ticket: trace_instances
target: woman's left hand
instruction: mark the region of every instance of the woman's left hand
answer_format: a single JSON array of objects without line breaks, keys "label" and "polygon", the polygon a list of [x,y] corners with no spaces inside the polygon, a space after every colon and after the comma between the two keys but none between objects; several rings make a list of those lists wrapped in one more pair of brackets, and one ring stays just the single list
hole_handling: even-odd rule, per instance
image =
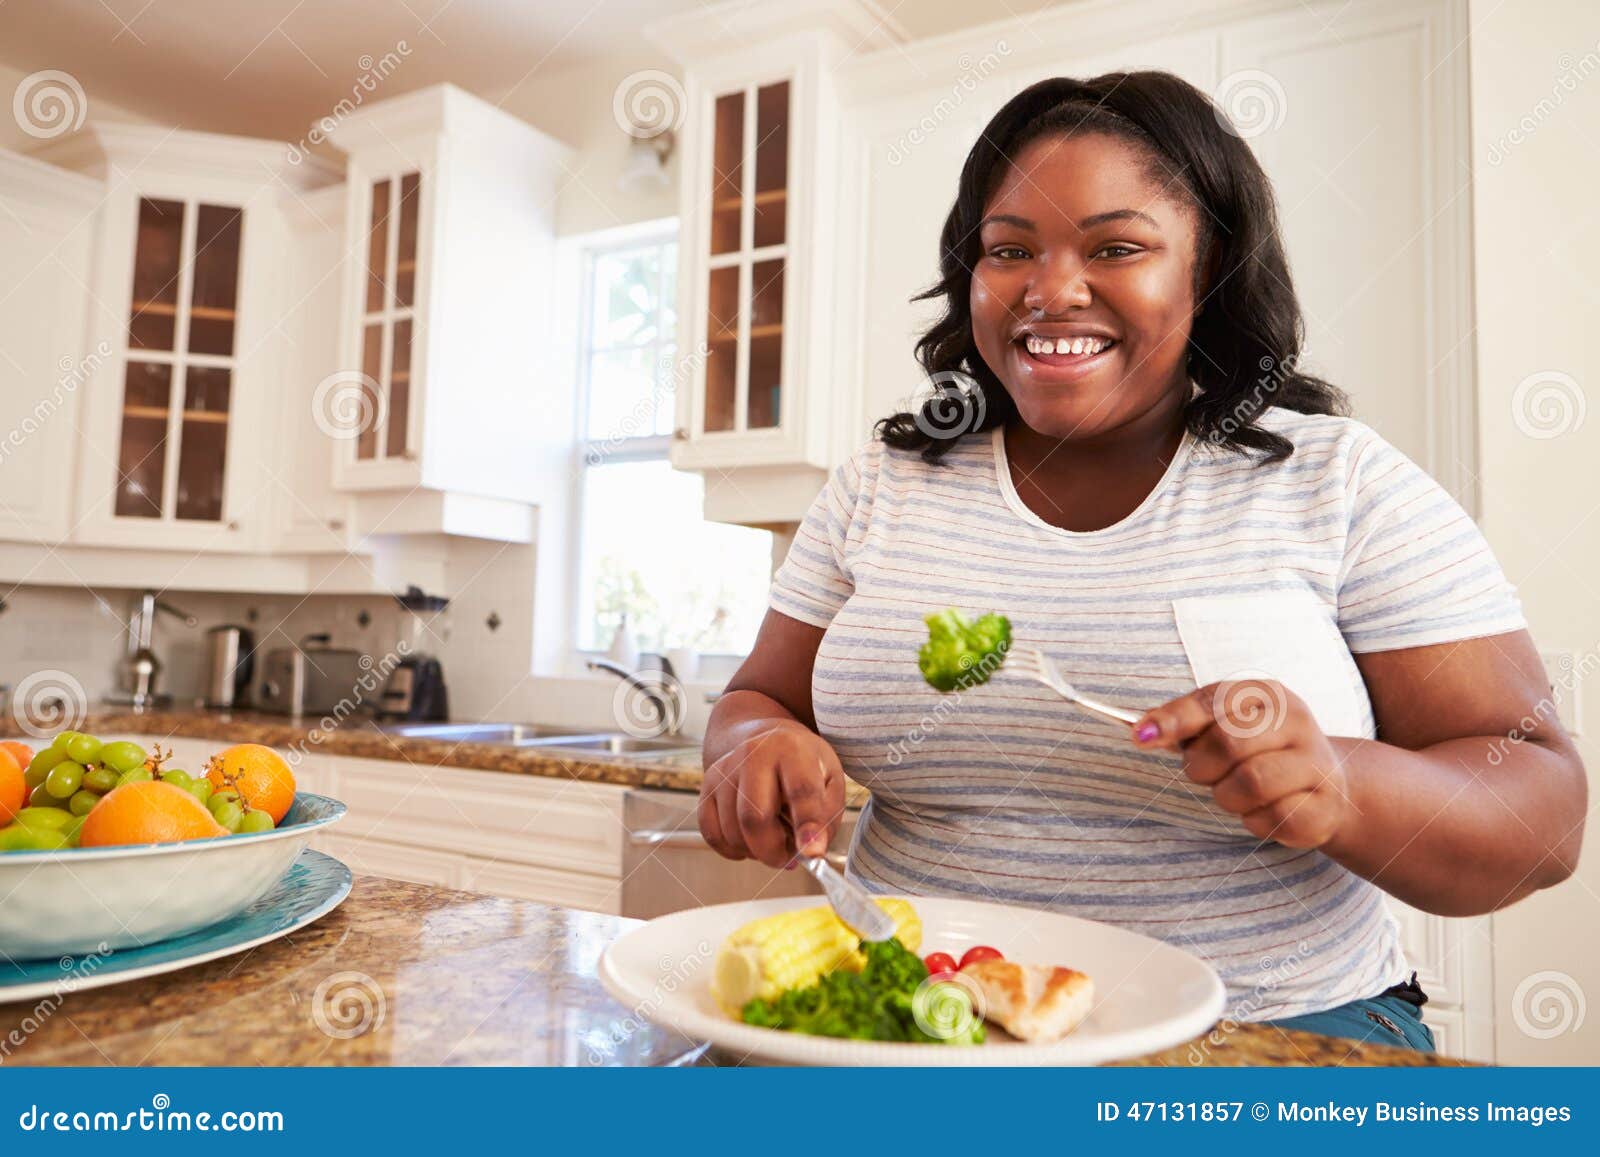
[{"label": "woman's left hand", "polygon": [[1147,712],[1132,728],[1136,745],[1144,749],[1169,749],[1181,753],[1186,777],[1210,789],[1217,806],[1238,816],[1250,834],[1294,848],[1318,848],[1330,842],[1349,822],[1354,810],[1349,798],[1344,767],[1304,701],[1276,680],[1254,678],[1209,684]]}]

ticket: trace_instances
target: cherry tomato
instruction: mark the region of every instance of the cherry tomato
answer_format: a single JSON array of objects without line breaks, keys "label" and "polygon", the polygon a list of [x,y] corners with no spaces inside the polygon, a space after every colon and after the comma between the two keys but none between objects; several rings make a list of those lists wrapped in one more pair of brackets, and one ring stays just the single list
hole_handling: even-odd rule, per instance
[{"label": "cherry tomato", "polygon": [[979,961],[988,960],[1004,960],[1003,954],[993,947],[978,945],[967,950],[960,959],[960,967],[964,968],[969,964]]},{"label": "cherry tomato", "polygon": [[952,955],[942,952],[936,952],[928,955],[924,958],[924,962],[931,976],[938,976],[944,973],[954,973],[958,967],[956,959]]}]

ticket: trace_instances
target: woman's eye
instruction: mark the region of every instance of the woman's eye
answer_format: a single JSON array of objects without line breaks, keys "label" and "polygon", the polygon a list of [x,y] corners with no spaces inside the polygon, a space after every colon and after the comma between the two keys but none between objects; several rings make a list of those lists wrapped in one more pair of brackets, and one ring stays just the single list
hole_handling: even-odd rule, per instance
[{"label": "woman's eye", "polygon": [[1028,256],[1026,250],[1016,246],[1001,245],[991,248],[989,256],[1004,259],[1024,259]]},{"label": "woman's eye", "polygon": [[1097,258],[1104,257],[1115,259],[1136,254],[1141,251],[1134,247],[1120,244],[1112,244],[1101,248],[1095,255]]}]

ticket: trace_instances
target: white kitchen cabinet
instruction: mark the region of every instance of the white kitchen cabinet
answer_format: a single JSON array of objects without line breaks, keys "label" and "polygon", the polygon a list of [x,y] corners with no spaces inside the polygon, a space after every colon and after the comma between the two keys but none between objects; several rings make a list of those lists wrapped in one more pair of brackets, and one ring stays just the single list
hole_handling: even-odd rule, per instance
[{"label": "white kitchen cabinet", "polygon": [[554,261],[553,206],[569,148],[453,86],[441,85],[366,107],[339,123],[330,139],[348,154],[345,226],[350,254],[342,284],[339,369],[349,389],[334,457],[334,485],[355,495],[356,533],[459,533],[526,542],[532,531],[531,505],[550,496],[550,479],[566,474],[575,433],[572,383],[544,376],[548,288]]},{"label": "white kitchen cabinet", "polygon": [[89,289],[86,347],[109,352],[85,380],[74,543],[235,553],[262,549],[270,543],[273,489],[262,484],[261,469],[276,465],[272,440],[261,436],[277,406],[277,360],[271,351],[281,270],[281,195],[307,191],[332,180],[324,166],[310,159],[291,165],[285,147],[273,142],[122,125],[100,125],[41,150],[46,159],[98,178],[108,190],[98,215],[98,237]]},{"label": "white kitchen cabinet", "polygon": [[[773,496],[786,490],[814,494],[824,472],[844,451],[839,413],[848,400],[833,372],[830,335],[836,292],[837,177],[842,113],[833,85],[834,69],[851,54],[888,43],[892,35],[855,4],[802,4],[806,21],[789,5],[699,11],[653,25],[647,33],[683,64],[686,101],[680,170],[679,382],[672,463],[682,469],[732,473],[730,487],[708,488],[708,514],[734,521],[772,521]],[[718,507],[738,497],[745,499],[740,507]]]},{"label": "white kitchen cabinet", "polygon": [[82,288],[90,279],[97,207],[105,189],[99,181],[0,149],[0,260],[6,272],[0,299],[0,431],[0,539],[58,543],[71,526],[72,468],[78,457],[77,434],[85,376],[109,356],[109,350],[98,353],[84,340],[89,308]]},{"label": "white kitchen cabinet", "polygon": [[283,200],[283,289],[279,296],[281,324],[275,334],[281,366],[281,404],[275,407],[280,452],[269,466],[277,510],[272,521],[275,550],[315,554],[343,552],[351,547],[352,498],[334,485],[333,470],[341,432],[335,422],[344,399],[332,396],[339,384],[324,385],[338,372],[342,281],[347,249],[345,235],[346,190],[341,184]]}]

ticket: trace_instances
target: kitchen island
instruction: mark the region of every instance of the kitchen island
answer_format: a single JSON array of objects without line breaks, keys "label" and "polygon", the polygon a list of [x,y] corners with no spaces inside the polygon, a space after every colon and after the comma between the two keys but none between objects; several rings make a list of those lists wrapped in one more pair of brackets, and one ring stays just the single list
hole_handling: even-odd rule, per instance
[{"label": "kitchen island", "polygon": [[[310,927],[246,952],[164,975],[66,995],[58,1000],[0,1005],[4,1063],[30,1065],[649,1065],[738,1063],[739,1058],[708,1055],[696,1043],[650,1026],[606,995],[595,974],[603,947],[638,922],[614,916],[359,875],[345,904]],[[1142,1066],[1433,1065],[1457,1063],[1407,1050],[1244,1024],[1131,1062]]]}]

